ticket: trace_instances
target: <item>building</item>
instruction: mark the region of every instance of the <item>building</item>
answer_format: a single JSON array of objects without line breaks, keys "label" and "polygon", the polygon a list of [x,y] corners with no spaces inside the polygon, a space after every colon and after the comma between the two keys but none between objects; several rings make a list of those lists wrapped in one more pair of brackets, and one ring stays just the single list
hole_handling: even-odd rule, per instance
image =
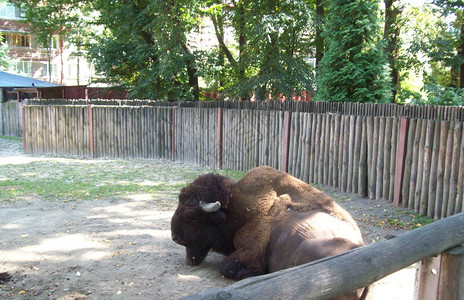
[{"label": "building", "polygon": [[28,26],[23,22],[24,16],[19,6],[3,0],[0,0],[0,34],[2,35],[4,43],[8,44],[8,56],[12,58],[14,63],[14,69],[17,74],[45,81],[67,85],[86,85],[90,83],[95,73],[91,64],[81,55],[77,55],[73,46],[60,39],[58,34],[51,37],[48,49],[41,46],[36,40],[35,36],[30,31]]}]

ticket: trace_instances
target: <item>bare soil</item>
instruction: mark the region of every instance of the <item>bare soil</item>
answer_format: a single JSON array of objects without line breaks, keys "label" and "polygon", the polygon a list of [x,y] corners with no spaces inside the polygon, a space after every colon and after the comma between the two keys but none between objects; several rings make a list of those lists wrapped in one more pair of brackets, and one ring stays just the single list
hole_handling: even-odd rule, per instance
[{"label": "bare soil", "polygon": [[[5,299],[174,299],[215,287],[229,285],[232,281],[221,277],[217,270],[217,263],[223,259],[221,255],[211,253],[200,267],[190,267],[186,265],[184,248],[170,241],[170,219],[177,205],[176,196],[171,193],[164,195],[143,194],[114,199],[64,202],[33,199],[0,203],[0,298]],[[408,222],[412,221],[410,216],[385,201],[373,201],[354,195],[343,194],[331,189],[324,189],[354,216],[362,229],[365,242],[370,243],[380,240],[389,235],[402,234],[406,229],[388,226],[386,218],[393,218]],[[375,283],[371,299],[412,299],[415,268],[412,266]],[[38,158],[22,154],[19,142],[0,139],[0,164],[14,164]]]}]

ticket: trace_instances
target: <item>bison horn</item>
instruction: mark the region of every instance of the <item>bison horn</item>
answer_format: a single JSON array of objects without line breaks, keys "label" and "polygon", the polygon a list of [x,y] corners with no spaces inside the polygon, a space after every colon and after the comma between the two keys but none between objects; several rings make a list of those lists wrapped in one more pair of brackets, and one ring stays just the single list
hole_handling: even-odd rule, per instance
[{"label": "bison horn", "polygon": [[207,213],[211,213],[215,212],[219,210],[221,206],[221,203],[218,201],[217,201],[214,203],[206,203],[202,201],[200,201],[199,204],[203,211]]}]

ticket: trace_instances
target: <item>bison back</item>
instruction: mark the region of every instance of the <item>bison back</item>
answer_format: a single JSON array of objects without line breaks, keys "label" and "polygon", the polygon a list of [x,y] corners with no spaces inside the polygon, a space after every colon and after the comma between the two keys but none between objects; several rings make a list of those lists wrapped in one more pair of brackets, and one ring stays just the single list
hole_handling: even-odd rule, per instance
[{"label": "bison back", "polygon": [[326,257],[344,252],[364,245],[360,231],[347,222],[339,220],[321,210],[316,210],[311,212],[301,213],[295,213],[276,223],[272,231],[271,238],[268,245],[266,256],[268,271],[273,272],[295,266],[310,262]]}]

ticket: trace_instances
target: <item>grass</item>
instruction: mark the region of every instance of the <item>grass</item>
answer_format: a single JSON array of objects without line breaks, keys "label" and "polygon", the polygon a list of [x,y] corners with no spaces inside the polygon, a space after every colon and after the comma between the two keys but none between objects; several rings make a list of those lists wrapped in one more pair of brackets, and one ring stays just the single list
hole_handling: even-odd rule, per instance
[{"label": "grass", "polygon": [[17,141],[22,141],[22,139],[18,137],[4,136],[0,135],[0,139],[3,139]]},{"label": "grass", "polygon": [[[71,157],[41,156],[17,157],[13,160],[2,155],[2,149],[0,149],[0,202],[36,199],[68,201],[124,197],[139,194],[154,194],[177,195],[180,189],[201,174],[213,172],[236,179],[243,177],[243,172],[202,168],[180,163],[157,160],[134,159],[128,160],[121,160],[87,159]],[[20,149],[21,139],[0,137],[0,147],[6,147],[10,149]]]},{"label": "grass", "polygon": [[402,210],[398,210],[393,216],[389,216],[385,219],[377,222],[377,226],[385,228],[394,228],[411,229],[415,229],[426,225],[434,222],[434,220],[426,216],[419,214],[412,213]]}]

